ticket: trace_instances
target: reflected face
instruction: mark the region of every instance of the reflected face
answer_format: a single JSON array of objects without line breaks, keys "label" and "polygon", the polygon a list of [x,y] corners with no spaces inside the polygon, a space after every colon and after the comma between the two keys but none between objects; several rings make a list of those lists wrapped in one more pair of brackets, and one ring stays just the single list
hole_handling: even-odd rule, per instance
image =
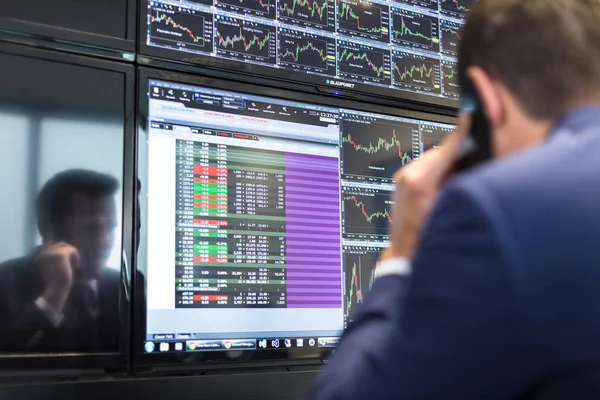
[{"label": "reflected face", "polygon": [[115,232],[117,225],[116,205],[113,196],[104,196],[96,198],[85,194],[78,193],[71,196],[71,213],[65,221],[65,240],[78,250],[81,260],[81,266],[86,277],[93,278],[98,276],[106,265],[115,241]]}]

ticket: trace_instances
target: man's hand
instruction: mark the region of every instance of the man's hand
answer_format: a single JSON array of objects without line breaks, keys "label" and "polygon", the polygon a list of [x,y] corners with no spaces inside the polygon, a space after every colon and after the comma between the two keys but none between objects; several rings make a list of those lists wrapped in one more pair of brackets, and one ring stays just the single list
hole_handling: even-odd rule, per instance
[{"label": "man's hand", "polygon": [[416,162],[411,163],[401,168],[393,177],[396,181],[395,204],[392,214],[394,222],[391,226],[391,246],[382,254],[382,260],[393,258],[401,258],[412,259],[419,242],[423,226],[438,196],[443,183],[457,160],[469,126],[469,117],[461,116],[457,129],[445,138],[440,148],[429,150]]},{"label": "man's hand", "polygon": [[73,284],[74,270],[80,269],[80,258],[76,248],[64,242],[54,243],[51,239],[48,244],[43,248],[37,257],[36,261],[41,273],[44,285],[44,290],[41,297],[58,313],[62,313]]}]

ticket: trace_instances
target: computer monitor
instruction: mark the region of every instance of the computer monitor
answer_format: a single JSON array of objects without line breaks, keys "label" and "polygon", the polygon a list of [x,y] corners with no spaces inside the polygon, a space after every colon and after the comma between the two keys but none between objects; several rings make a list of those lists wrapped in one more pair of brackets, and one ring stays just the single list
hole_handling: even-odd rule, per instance
[{"label": "computer monitor", "polygon": [[134,250],[129,236],[131,215],[130,203],[133,172],[132,158],[123,154],[133,154],[133,120],[127,117],[133,115],[135,80],[132,66],[23,46],[1,43],[0,48],[0,166],[4,172],[0,178],[0,189],[5,194],[0,201],[0,354],[0,369],[4,375],[13,373],[25,376],[23,371],[50,370],[63,375],[65,370],[99,369],[124,370],[129,350],[130,290],[125,277],[132,262],[131,254]]},{"label": "computer monitor", "polygon": [[246,91],[224,89],[219,81],[205,80],[210,86],[142,77],[142,101],[147,109],[145,128],[138,144],[139,172],[142,183],[142,233],[138,264],[146,276],[146,319],[137,349],[144,353],[193,353],[256,350],[324,351],[334,348],[351,318],[351,312],[366,294],[379,251],[389,245],[387,226],[391,220],[393,173],[402,166],[419,158],[425,146],[434,146],[442,135],[452,129],[452,124],[421,120],[260,94],[265,91],[248,85]]},{"label": "computer monitor", "polygon": [[[65,0],[57,0],[50,2],[43,0],[30,0],[26,2],[4,2],[0,16],[0,30],[5,35],[15,34],[13,40],[25,35],[31,38],[53,39],[52,47],[75,50],[81,44],[89,46],[83,52],[92,53],[107,54],[106,50],[114,50],[121,54],[128,53],[129,59],[136,48],[136,14],[137,0],[111,0],[100,2],[84,2]],[[81,47],[78,52],[82,51]]]},{"label": "computer monitor", "polygon": [[396,97],[454,107],[458,106],[457,62],[456,57],[461,26],[464,22],[464,16],[476,0],[240,0],[146,0],[141,3],[142,9],[140,25],[141,49],[143,54],[259,76],[289,80],[317,87],[320,91],[338,95],[348,92],[357,91],[373,96]]}]

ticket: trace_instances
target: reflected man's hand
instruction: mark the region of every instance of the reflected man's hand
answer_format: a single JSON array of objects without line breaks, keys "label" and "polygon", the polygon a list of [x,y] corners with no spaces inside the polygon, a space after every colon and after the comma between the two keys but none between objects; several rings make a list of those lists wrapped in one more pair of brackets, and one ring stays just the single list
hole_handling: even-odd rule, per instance
[{"label": "reflected man's hand", "polygon": [[42,297],[56,312],[62,313],[63,309],[71,291],[73,283],[74,271],[80,267],[80,258],[76,248],[71,245],[64,242],[55,242],[50,239],[38,255],[35,262],[40,270],[44,286]]}]

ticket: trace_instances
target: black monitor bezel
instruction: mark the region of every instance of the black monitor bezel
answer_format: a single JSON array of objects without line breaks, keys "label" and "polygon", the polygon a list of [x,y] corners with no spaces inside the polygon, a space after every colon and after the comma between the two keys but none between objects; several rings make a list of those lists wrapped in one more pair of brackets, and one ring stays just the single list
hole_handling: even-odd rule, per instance
[{"label": "black monitor bezel", "polygon": [[[216,79],[209,75],[191,75],[179,72],[139,67],[138,72],[138,103],[136,138],[136,144],[143,140],[147,130],[149,107],[148,95],[150,79],[169,81],[236,92],[241,92],[256,95],[323,105],[423,120],[441,123],[456,124],[456,118],[447,116],[416,111],[410,111],[326,96],[305,93],[256,85],[255,83],[241,83],[228,80]],[[290,350],[251,350],[252,354],[248,360],[240,361],[190,363],[186,356],[190,353],[144,353],[143,346],[145,340],[145,327],[141,327],[138,319],[133,327],[133,341],[132,348],[134,364],[134,373],[146,373],[160,371],[164,369],[191,370],[202,370],[236,368],[252,368],[279,365],[289,366],[322,364],[331,349],[321,351],[319,355],[307,358],[289,358]],[[134,315],[138,317],[146,312],[144,304],[140,304],[138,296],[135,296]],[[314,349],[293,349],[297,354],[304,355],[315,353]],[[210,359],[216,352],[202,352],[198,358],[203,357]],[[139,274],[145,270],[139,266],[136,259],[135,265]],[[273,352],[277,352],[277,357],[271,358]]]},{"label": "black monitor bezel", "polygon": [[0,17],[0,32],[8,32],[40,39],[50,39],[54,41],[120,51],[134,53],[136,50],[136,44],[137,0],[125,0],[127,11],[125,37],[115,37],[50,25],[39,23],[32,21],[6,17]]},{"label": "black monitor bezel", "polygon": [[[158,60],[176,62],[194,68],[191,72],[205,74],[211,69],[217,71],[227,71],[235,73],[244,80],[251,78],[263,78],[262,85],[269,85],[277,87],[286,86],[291,82],[304,86],[304,91],[319,94],[377,103],[387,103],[392,102],[392,106],[399,106],[398,102],[437,106],[445,114],[451,113],[459,109],[459,99],[452,100],[383,87],[357,83],[353,89],[330,86],[325,83],[326,77],[285,70],[202,55],[197,55],[180,51],[146,45],[146,35],[147,31],[146,18],[147,0],[140,0],[138,20],[138,54]],[[338,91],[339,95],[334,95],[332,91]]]},{"label": "black monitor bezel", "polygon": [[[131,313],[132,303],[127,297],[131,298],[131,278],[121,286],[119,303],[120,333],[119,351],[107,353],[64,353],[40,354],[24,353],[0,354],[0,376],[4,377],[17,375],[23,378],[59,375],[63,376],[123,374],[129,371],[131,328]],[[0,43],[0,53],[65,64],[104,70],[121,73],[126,77],[123,92],[125,108],[123,113],[124,131],[123,169],[122,230],[122,249],[126,255],[126,261],[130,270],[133,263],[133,247],[132,226],[133,204],[132,199],[135,185],[133,171],[134,165],[133,156],[134,150],[135,68],[130,65],[41,49],[5,43]],[[122,266],[122,274],[127,276],[133,273]]]}]

